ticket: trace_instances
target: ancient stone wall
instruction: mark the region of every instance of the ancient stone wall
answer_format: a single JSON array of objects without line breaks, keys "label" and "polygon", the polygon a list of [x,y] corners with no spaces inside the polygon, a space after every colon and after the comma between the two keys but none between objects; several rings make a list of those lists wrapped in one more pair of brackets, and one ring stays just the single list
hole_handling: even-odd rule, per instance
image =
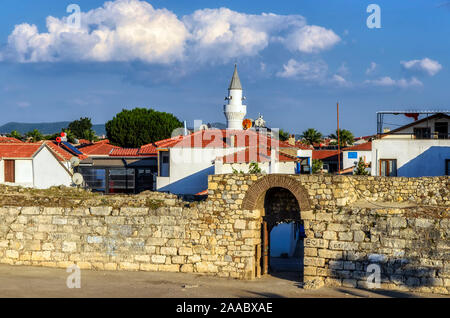
[{"label": "ancient stone wall", "polygon": [[146,207],[129,207],[115,208],[104,206],[84,208],[34,207],[0,207],[0,262],[15,265],[33,265],[65,268],[72,264],[76,264],[82,269],[161,271],[206,273],[223,277],[250,278],[251,272],[248,267],[253,266],[254,242],[251,233],[244,231],[248,227],[256,227],[255,215],[237,210],[226,213],[217,213],[213,211],[211,202],[185,208],[179,205],[166,206],[153,209]]},{"label": "ancient stone wall", "polygon": [[[273,193],[273,199],[289,197],[289,205],[272,203],[270,207],[289,206],[290,214],[298,211],[304,224],[307,237],[304,241],[304,275],[306,286],[329,285],[367,287],[368,266],[379,265],[382,288],[405,290],[419,290],[444,294],[450,292],[449,177],[423,178],[398,178],[338,176],[258,175],[231,174],[209,176],[208,198],[200,202],[186,202],[172,195],[156,193],[134,196],[102,196],[83,193],[77,190],[47,192],[8,188],[3,190],[0,199],[0,262],[5,264],[48,266],[65,268],[74,263],[85,269],[162,271],[189,272],[250,280],[259,276],[261,251],[261,225],[265,212],[265,195],[268,190],[281,187],[291,192],[293,196]],[[298,209],[291,209],[293,197],[298,202]]]},{"label": "ancient stone wall", "polygon": [[301,219],[304,223],[307,238],[304,241],[304,280],[316,286],[346,286],[368,288],[368,277],[379,269],[381,288],[396,290],[412,290],[448,294],[450,290],[450,179],[446,177],[420,178],[396,178],[311,175],[307,176],[265,175],[224,175],[210,177],[209,190],[209,199],[218,202],[228,210],[239,208],[254,209],[263,217],[265,213],[263,198],[268,190],[284,185],[296,196],[299,206]]}]

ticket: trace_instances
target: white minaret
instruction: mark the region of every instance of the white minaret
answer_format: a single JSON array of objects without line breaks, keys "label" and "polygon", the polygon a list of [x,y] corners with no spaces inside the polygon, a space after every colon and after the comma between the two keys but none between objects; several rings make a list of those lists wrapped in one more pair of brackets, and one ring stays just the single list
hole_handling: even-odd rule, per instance
[{"label": "white minaret", "polygon": [[228,89],[228,95],[224,100],[228,100],[228,104],[224,106],[224,113],[226,117],[227,123],[227,129],[243,130],[242,123],[247,112],[246,110],[246,106],[241,103],[245,98],[242,93],[242,88],[238,74],[236,63],[235,65],[234,73],[230,85]]}]

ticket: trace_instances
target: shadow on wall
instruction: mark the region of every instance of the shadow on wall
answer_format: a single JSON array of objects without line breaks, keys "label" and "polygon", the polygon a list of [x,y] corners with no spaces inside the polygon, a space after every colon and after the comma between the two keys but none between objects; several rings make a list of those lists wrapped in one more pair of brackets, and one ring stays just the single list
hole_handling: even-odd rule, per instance
[{"label": "shadow on wall", "polygon": [[214,175],[214,166],[212,166],[207,168],[190,175],[186,176],[181,179],[171,183],[168,185],[157,190],[160,191],[167,191],[176,194],[196,194],[207,189],[208,187],[208,175]]},{"label": "shadow on wall", "polygon": [[412,159],[400,167],[398,169],[397,175],[400,177],[411,177],[434,176],[441,176],[445,175],[445,160],[450,158],[450,147],[445,147],[433,146],[418,156]]},{"label": "shadow on wall", "polygon": [[[408,293],[422,287],[443,287],[444,280],[441,276],[441,272],[445,268],[438,266],[419,266],[420,258],[388,258],[384,255],[376,254],[371,254],[363,260],[355,261],[350,261],[343,259],[338,259],[330,262],[330,278],[339,279],[343,281],[349,287],[353,287],[386,296],[403,297],[409,297]],[[395,284],[397,287],[388,291],[384,289],[382,285],[378,288],[369,288],[369,283],[375,283],[378,274],[380,284]]]}]

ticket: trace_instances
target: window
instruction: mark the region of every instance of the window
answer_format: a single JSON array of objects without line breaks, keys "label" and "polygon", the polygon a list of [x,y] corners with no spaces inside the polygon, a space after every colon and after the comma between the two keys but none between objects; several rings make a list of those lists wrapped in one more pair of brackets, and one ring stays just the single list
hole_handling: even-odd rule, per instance
[{"label": "window", "polygon": [[435,125],[435,134],[436,134],[438,139],[448,139],[448,123],[446,122],[436,122]]},{"label": "window", "polygon": [[133,193],[135,185],[135,169],[113,168],[108,169],[109,174],[108,181],[108,193]]},{"label": "window", "polygon": [[88,167],[79,167],[78,172],[82,174],[85,182],[93,191],[98,192],[106,192],[106,176],[105,169],[99,169]]},{"label": "window", "polygon": [[397,160],[395,159],[381,159],[380,162],[380,176],[397,176]]},{"label": "window", "polygon": [[445,166],[446,171],[446,175],[450,175],[450,159],[446,159],[446,163],[445,161],[446,167]]},{"label": "window", "polygon": [[414,135],[416,139],[430,139],[431,135],[431,129],[428,127],[425,127],[421,128],[414,128]]}]

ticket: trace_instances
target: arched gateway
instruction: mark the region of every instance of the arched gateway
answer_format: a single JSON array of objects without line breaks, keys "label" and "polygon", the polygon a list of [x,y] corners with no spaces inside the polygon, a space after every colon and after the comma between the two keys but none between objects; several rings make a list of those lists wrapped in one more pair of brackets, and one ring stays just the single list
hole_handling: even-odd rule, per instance
[{"label": "arched gateway", "polygon": [[[270,254],[271,248],[271,235],[272,229],[281,223],[287,223],[296,228],[302,224],[300,211],[306,211],[310,210],[310,204],[307,191],[298,180],[286,175],[277,175],[273,174],[264,177],[258,180],[249,187],[242,204],[243,209],[248,210],[261,210],[261,245],[257,247],[255,262],[256,267],[255,272],[257,277],[269,273],[274,266],[271,266],[272,258]],[[294,242],[286,242],[290,248],[294,245],[292,250],[296,258],[294,265],[300,272],[302,277],[303,242],[294,236]]]},{"label": "arched gateway", "polygon": [[264,200],[266,192],[271,188],[275,188],[275,187],[287,189],[295,196],[299,205],[299,209],[302,211],[309,211],[311,208],[307,191],[300,183],[299,181],[287,175],[279,174],[270,174],[258,180],[250,186],[243,200],[242,207],[244,210],[264,209]]}]

